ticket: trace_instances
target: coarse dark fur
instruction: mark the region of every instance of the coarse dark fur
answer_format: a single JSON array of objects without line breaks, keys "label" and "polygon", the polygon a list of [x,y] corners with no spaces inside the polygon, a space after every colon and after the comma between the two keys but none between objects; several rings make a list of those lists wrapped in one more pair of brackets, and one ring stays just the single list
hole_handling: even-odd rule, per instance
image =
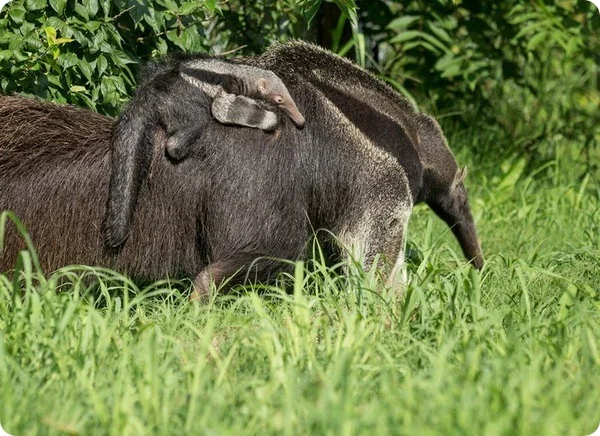
[{"label": "coarse dark fur", "polygon": [[[132,243],[116,254],[104,248],[100,227],[105,208],[111,164],[109,138],[115,121],[88,110],[17,97],[0,97],[0,210],[12,210],[20,217],[28,229],[39,254],[42,266],[47,272],[72,263],[112,267],[144,280],[154,280],[168,276],[177,277],[193,273],[199,261],[195,244],[196,218],[193,214],[197,195],[184,195],[193,188],[187,179],[197,180],[190,168],[190,175],[174,173],[176,166],[158,166],[153,176],[158,180],[170,179],[169,183],[148,184],[137,212],[140,221],[149,223],[153,233],[149,235],[143,227],[132,232]],[[4,251],[0,255],[0,272],[11,268],[19,250],[25,248],[21,237],[10,224],[5,237]]]},{"label": "coarse dark fur", "polygon": [[[151,166],[149,182],[144,185],[136,212],[136,225],[126,244],[119,250],[105,249],[100,229],[107,199],[111,161],[109,139],[115,121],[87,110],[17,97],[0,97],[0,210],[12,210],[22,219],[39,251],[40,261],[46,272],[68,264],[82,264],[114,268],[141,280],[155,280],[166,277],[194,277],[208,263],[208,257],[235,250],[240,266],[260,255],[278,253],[295,258],[302,249],[304,240],[291,246],[285,225],[275,228],[260,216],[255,222],[251,213],[258,205],[250,201],[236,201],[229,179],[238,169],[232,156],[237,150],[220,143],[202,150],[186,161],[176,164],[159,154]],[[7,271],[25,245],[13,226],[8,225],[0,260],[0,271]],[[237,131],[214,122],[207,130],[227,142],[233,139],[228,132]],[[249,221],[236,230],[223,228],[221,220],[228,220],[227,214],[244,217]],[[278,262],[266,260],[257,264],[263,273],[255,277],[265,281]],[[164,147],[166,137],[159,128],[156,143],[158,147]],[[290,214],[289,227],[296,228],[299,214]],[[233,185],[246,185],[244,178],[236,178]],[[261,189],[266,195],[271,187],[265,182]],[[250,251],[262,249],[260,253],[244,254],[244,250]],[[281,214],[287,216],[287,205],[282,208]],[[302,207],[290,201],[288,207]],[[264,136],[257,131],[253,131],[258,139]],[[216,205],[207,211],[206,204]],[[252,236],[246,232],[256,228]],[[264,147],[273,147],[265,142]]]}]

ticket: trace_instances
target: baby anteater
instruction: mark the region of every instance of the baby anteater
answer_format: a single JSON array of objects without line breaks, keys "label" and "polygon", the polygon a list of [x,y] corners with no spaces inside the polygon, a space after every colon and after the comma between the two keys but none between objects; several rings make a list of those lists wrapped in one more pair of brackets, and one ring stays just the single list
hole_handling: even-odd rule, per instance
[{"label": "baby anteater", "polygon": [[[178,69],[182,78],[212,99],[211,112],[214,118],[221,123],[256,128],[267,131],[275,131],[279,125],[279,117],[269,109],[271,104],[281,109],[294,123],[299,128],[304,128],[305,120],[281,79],[273,72],[252,66],[227,62],[219,59],[208,58],[182,62]],[[184,113],[180,113],[171,123],[166,149],[172,158],[181,159],[189,154],[191,143],[193,145],[198,123],[183,125],[180,118]]]}]

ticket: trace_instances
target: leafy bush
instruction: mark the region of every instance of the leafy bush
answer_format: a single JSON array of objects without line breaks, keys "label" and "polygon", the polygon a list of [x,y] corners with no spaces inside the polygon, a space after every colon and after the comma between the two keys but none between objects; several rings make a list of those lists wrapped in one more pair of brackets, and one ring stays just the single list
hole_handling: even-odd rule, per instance
[{"label": "leafy bush", "polygon": [[[0,16],[0,90],[5,93],[23,93],[56,101],[84,105],[106,114],[115,115],[133,91],[139,65],[151,58],[175,51],[220,53],[232,50],[247,54],[259,53],[272,42],[302,35],[310,19],[319,8],[321,0],[239,0],[219,3],[215,0],[153,0],[142,2],[135,0],[18,0],[9,2]],[[355,20],[355,5],[353,0],[335,0],[342,11]]]},{"label": "leafy bush", "polygon": [[[463,125],[500,126],[506,138],[516,146],[506,152],[529,152],[533,158],[551,153],[554,138],[566,136],[588,147],[598,140],[600,120],[598,83],[600,52],[600,16],[595,6],[585,0],[552,2],[508,0],[500,2],[437,0],[426,2],[398,0],[391,2],[379,1],[376,8],[372,1],[360,16],[361,23],[378,22],[378,26],[363,26],[372,60],[369,66],[379,71],[388,81],[402,92],[415,96],[430,110],[443,116],[451,116]],[[367,0],[358,3],[362,8]]]},{"label": "leafy bush", "polygon": [[104,113],[115,114],[122,102],[132,90],[135,80],[133,65],[142,59],[174,49],[204,50],[206,39],[194,37],[202,32],[202,20],[217,9],[213,1],[204,2],[200,8],[197,2],[187,2],[178,6],[173,0],[156,0],[144,6],[129,0],[98,0],[73,2],[64,0],[19,0],[9,4],[0,21],[0,66],[2,73],[0,84],[3,92],[8,93],[19,92],[36,95],[46,99],[85,105]]}]

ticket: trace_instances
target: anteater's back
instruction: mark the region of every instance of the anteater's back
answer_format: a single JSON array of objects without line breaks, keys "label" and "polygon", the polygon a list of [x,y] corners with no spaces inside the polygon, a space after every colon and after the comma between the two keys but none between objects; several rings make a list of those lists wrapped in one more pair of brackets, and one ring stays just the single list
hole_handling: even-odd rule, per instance
[{"label": "anteater's back", "polygon": [[[11,210],[23,221],[38,251],[42,267],[49,272],[59,267],[74,264],[81,264],[111,267],[135,277],[151,279],[195,272],[197,261],[195,250],[195,222],[192,217],[177,212],[182,208],[180,202],[190,202],[190,197],[181,186],[164,180],[178,180],[182,177],[173,174],[173,166],[158,165],[153,174],[153,183],[145,188],[148,193],[140,202],[137,221],[128,242],[122,250],[109,252],[104,248],[100,230],[106,203],[110,173],[110,138],[114,120],[89,110],[19,97],[0,97],[0,211]],[[10,224],[4,237],[4,249],[0,256],[0,272],[10,269],[14,264],[18,251],[24,248],[22,239]],[[144,222],[152,222],[152,228],[145,227]],[[153,238],[150,234],[160,234],[161,238]],[[176,189],[181,195],[172,195]]]},{"label": "anteater's back", "polygon": [[[92,228],[99,224],[107,186],[109,166],[109,139],[113,121],[92,111],[19,97],[0,97],[0,210],[11,210],[24,222],[39,251],[42,264],[48,268],[94,260],[90,254],[98,249],[99,233]],[[0,257],[0,272],[10,268],[14,262],[17,252],[25,246],[13,226],[9,226],[5,236],[5,248]],[[89,226],[77,226],[74,221],[85,221]]]}]

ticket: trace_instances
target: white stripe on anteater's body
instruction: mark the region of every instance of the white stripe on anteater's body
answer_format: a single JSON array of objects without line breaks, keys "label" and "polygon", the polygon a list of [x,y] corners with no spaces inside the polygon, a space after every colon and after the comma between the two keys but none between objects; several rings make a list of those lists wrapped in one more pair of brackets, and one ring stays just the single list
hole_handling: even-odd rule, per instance
[{"label": "white stripe on anteater's body", "polygon": [[261,57],[260,66],[272,70],[281,77],[309,87],[320,94],[320,100],[335,117],[320,122],[335,121],[326,128],[337,135],[348,137],[347,143],[353,145],[349,152],[357,154],[356,166],[362,168],[361,186],[363,203],[347,213],[342,227],[336,230],[340,242],[351,250],[352,254],[363,260],[365,267],[370,267],[377,254],[383,254],[387,263],[388,284],[399,289],[406,280],[404,259],[408,222],[421,184],[423,168],[415,145],[419,140],[419,134],[415,119],[419,117],[411,103],[407,101],[370,73],[347,60],[321,48],[301,42],[272,47]]},{"label": "white stripe on anteater's body", "polygon": [[211,111],[216,120],[224,124],[230,124],[250,127],[268,131],[274,130],[278,127],[279,121],[278,117],[275,113],[264,108],[255,100],[244,96],[227,93],[220,85],[211,84],[181,72],[182,78],[205,93],[208,97],[212,99]]},{"label": "white stripe on anteater's body", "polygon": [[181,77],[189,83],[199,89],[206,94],[209,98],[214,99],[219,93],[223,91],[222,86],[216,84],[212,84],[201,80],[191,76],[182,72]]},{"label": "white stripe on anteater's body", "polygon": [[350,61],[320,47],[299,41],[273,46],[261,57],[259,64],[262,68],[268,68],[284,79],[294,78],[297,83],[310,83],[322,92],[325,98],[332,102],[347,118],[373,142],[374,147],[388,151],[401,162],[409,179],[411,187],[411,194],[415,200],[421,184],[424,164],[420,157],[418,119],[421,115],[411,103],[369,72],[357,66]]}]

